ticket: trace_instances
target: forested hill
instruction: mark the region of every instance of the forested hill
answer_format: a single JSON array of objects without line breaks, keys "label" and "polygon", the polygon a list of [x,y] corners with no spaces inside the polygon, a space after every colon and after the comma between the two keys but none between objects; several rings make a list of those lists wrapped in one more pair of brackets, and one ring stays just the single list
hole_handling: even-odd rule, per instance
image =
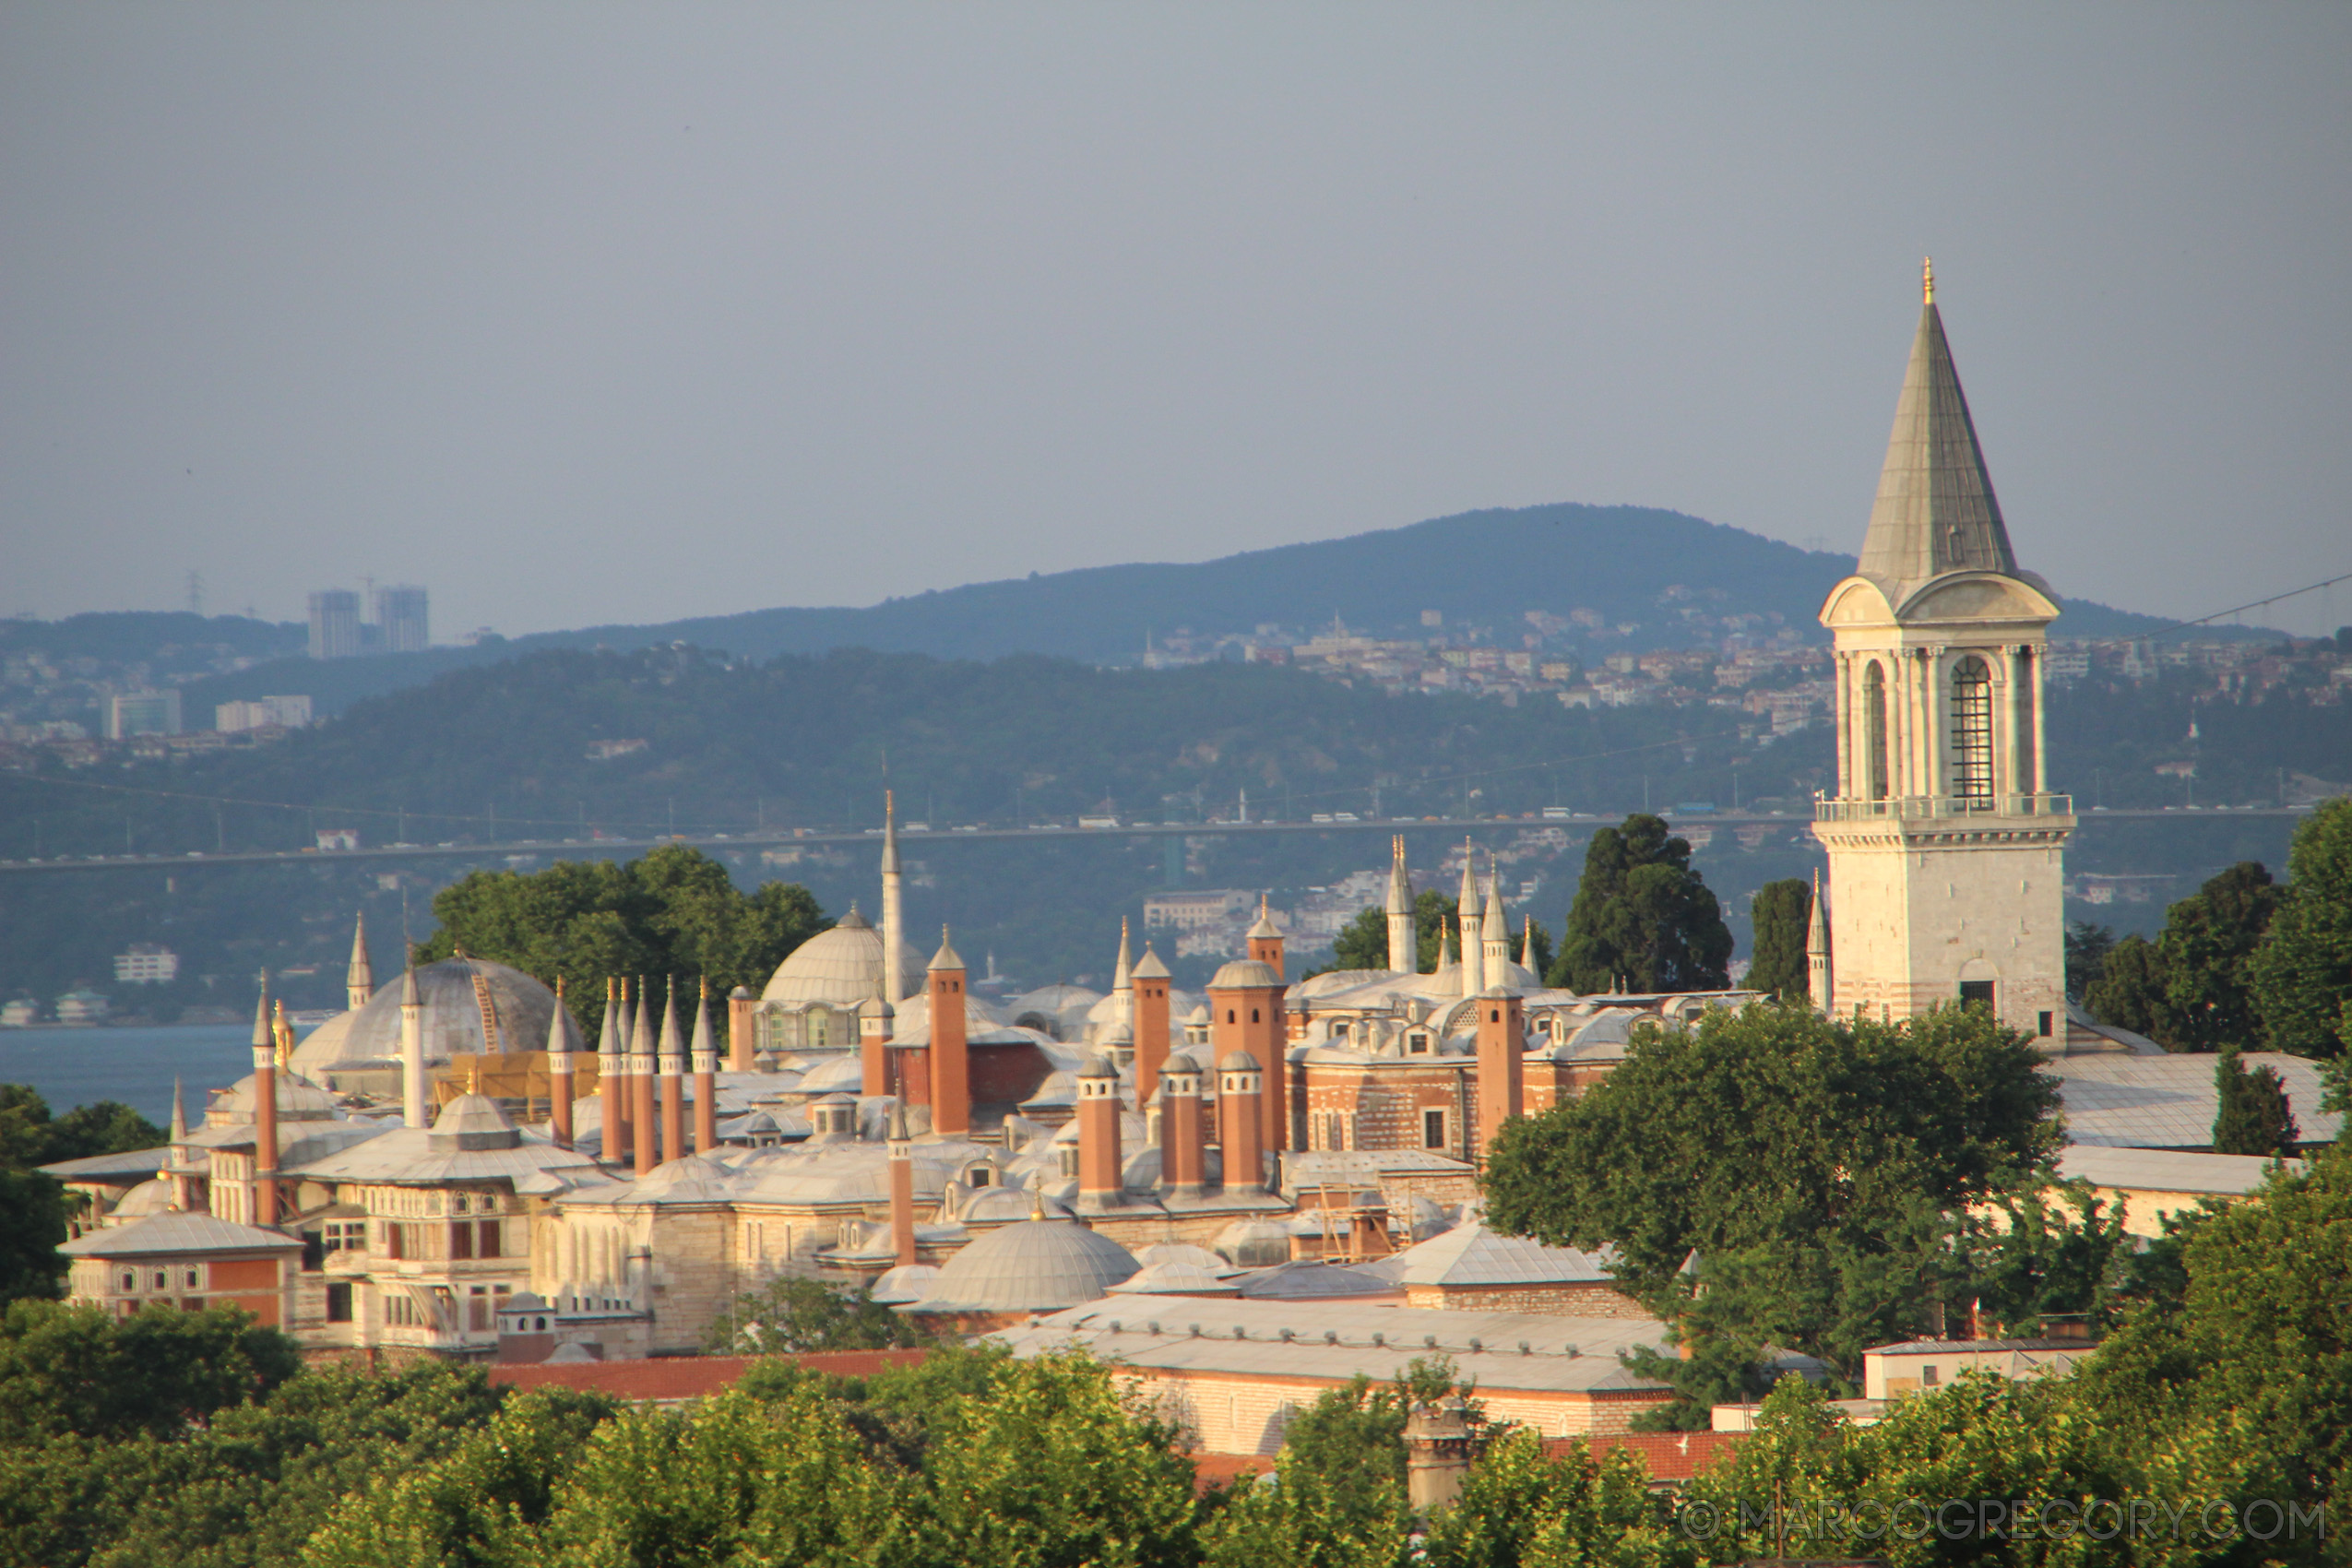
[{"label": "forested hill", "polygon": [[[1061,818],[1104,807],[1144,820],[1201,820],[1205,811],[1229,811],[1246,787],[1258,814],[1371,809],[1376,785],[1387,812],[1530,811],[1544,803],[1637,805],[1645,771],[1659,801],[1728,792],[1741,715],[1705,708],[1574,710],[1534,699],[1515,708],[1463,695],[1392,697],[1274,666],[1219,663],[1164,671],[1120,671],[1027,655],[984,663],[861,650],[780,656],[759,666],[690,648],[627,652],[542,651],[356,703],[341,719],[272,744],[142,766],[124,780],[193,797],[291,802],[304,811],[224,807],[229,845],[305,842],[309,826],[351,825],[377,842],[402,829],[414,840],[657,830],[741,831],[760,825],[873,824],[885,771],[909,810],[944,824]],[[119,843],[126,810],[142,844],[209,849],[220,829],[208,802],[111,792],[90,805]],[[1785,743],[1745,773],[1748,794],[1811,788],[1817,748]],[[0,789],[52,820],[50,844],[64,846],[76,787],[13,776]]]},{"label": "forested hill", "polygon": [[[1813,552],[1668,510],[1563,505],[1462,514],[1387,530],[1239,554],[1198,564],[1132,564],[974,584],[859,608],[782,608],[652,624],[599,626],[430,653],[320,663],[287,659],[208,683],[195,697],[203,704],[290,690],[312,695],[324,714],[368,694],[420,683],[451,669],[546,647],[632,649],[683,642],[752,659],[853,647],[969,659],[1031,652],[1109,665],[1136,662],[1147,638],[1184,626],[1200,635],[1245,634],[1269,624],[1302,632],[1340,618],[1351,628],[1378,635],[1422,635],[1421,612],[1440,611],[1448,627],[1485,626],[1505,646],[1517,647],[1528,611],[1562,615],[1582,606],[1639,629],[1611,647],[1642,649],[1675,641],[1679,619],[1660,597],[1678,587],[1717,616],[1746,612],[1818,635],[1814,618],[1827,588],[1853,567],[1852,554]],[[2060,631],[2068,636],[2115,636],[2156,628],[2157,620],[2071,600]]]}]

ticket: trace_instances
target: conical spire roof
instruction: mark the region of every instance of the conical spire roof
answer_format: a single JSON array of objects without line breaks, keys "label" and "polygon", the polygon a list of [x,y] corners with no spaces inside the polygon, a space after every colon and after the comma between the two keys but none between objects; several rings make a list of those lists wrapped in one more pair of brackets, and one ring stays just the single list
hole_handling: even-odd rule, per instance
[{"label": "conical spire roof", "polygon": [[955,952],[949,940],[948,928],[943,924],[941,946],[928,965],[928,969],[933,971],[962,971],[966,967],[963,960]]},{"label": "conical spire roof", "polygon": [[1258,918],[1245,934],[1250,939],[1281,938],[1282,931],[1272,921],[1267,897],[1262,894]]},{"label": "conical spire roof", "polygon": [[545,1049],[551,1058],[560,1055],[567,1056],[576,1051],[580,1042],[577,1031],[564,1000],[563,976],[558,975],[555,992],[555,1005],[551,1009],[549,1031]]},{"label": "conical spire roof", "polygon": [[1113,989],[1114,992],[1132,990],[1133,968],[1128,921],[1123,917],[1120,944],[1114,968]]},{"label": "conical spire roof", "polygon": [[1144,955],[1136,962],[1132,972],[1132,979],[1171,979],[1170,971],[1163,961],[1158,956],[1148,942]]},{"label": "conical spire roof", "polygon": [[1491,855],[1487,894],[1482,917],[1482,940],[1507,941],[1507,929],[1501,895],[1499,872]]},{"label": "conical spire roof", "polygon": [[608,976],[607,1000],[600,1027],[599,1051],[601,1055],[611,1057],[620,1054],[624,1047],[620,1030],[620,1006],[617,983]]},{"label": "conical spire roof", "polygon": [[690,1049],[698,1060],[714,1056],[716,1052],[708,1003],[707,981],[699,989],[695,1016]]},{"label": "conical spire roof", "polygon": [[1942,323],[1930,270],[1926,276],[1922,311],[1898,403],[1877,495],[1857,569],[1898,605],[1928,579],[1948,572],[1980,569],[2015,576],[2018,569]]},{"label": "conical spire roof", "polygon": [[1457,913],[1476,919],[1480,913],[1474,867],[1474,853],[1469,840],[1466,838],[1462,877],[1457,900]]},{"label": "conical spire roof", "polygon": [[367,948],[364,915],[363,909],[357,916],[351,951],[347,970],[347,988],[373,992],[374,983],[371,961]]},{"label": "conical spire roof", "polygon": [[257,1049],[274,1049],[275,1038],[270,1016],[270,1003],[267,989],[266,971],[262,978],[251,1044]]},{"label": "conical spire roof", "polygon": [[636,1002],[634,1012],[634,1032],[630,1049],[632,1054],[652,1057],[656,1050],[656,1039],[650,998],[646,995],[644,983],[641,978],[636,992]]},{"label": "conical spire roof", "polygon": [[680,1070],[679,1060],[684,1050],[678,1016],[676,979],[673,975],[669,979],[665,1010],[659,1043],[660,1071],[665,1074],[674,1074]]},{"label": "conical spire roof", "polygon": [[1407,864],[1404,839],[1401,835],[1392,838],[1392,868],[1384,910],[1388,914],[1410,914],[1413,909],[1413,900]]}]

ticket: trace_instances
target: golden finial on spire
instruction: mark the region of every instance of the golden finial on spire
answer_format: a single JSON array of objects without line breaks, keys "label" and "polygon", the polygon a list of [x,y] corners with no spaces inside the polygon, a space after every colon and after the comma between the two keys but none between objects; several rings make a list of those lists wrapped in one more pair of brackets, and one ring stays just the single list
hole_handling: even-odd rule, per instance
[{"label": "golden finial on spire", "polygon": [[470,1064],[469,1073],[469,1092],[475,1095],[481,1094],[481,1055],[477,1054]]},{"label": "golden finial on spire", "polygon": [[1924,257],[1922,274],[1923,292],[1923,303],[1930,304],[1934,303],[1934,285],[1931,257]]}]

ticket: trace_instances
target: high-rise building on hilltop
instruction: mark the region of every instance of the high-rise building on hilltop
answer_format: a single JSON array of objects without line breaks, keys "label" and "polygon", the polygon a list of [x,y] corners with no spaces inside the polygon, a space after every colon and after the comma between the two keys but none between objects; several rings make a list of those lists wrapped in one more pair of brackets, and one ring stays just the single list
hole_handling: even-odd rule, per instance
[{"label": "high-rise building on hilltop", "polygon": [[362,651],[360,595],[346,589],[323,589],[309,594],[309,655],[315,659],[355,657]]},{"label": "high-rise building on hilltop", "polygon": [[1978,1002],[2052,1051],[2061,1049],[2065,1015],[2061,892],[2063,848],[2075,823],[2070,796],[2047,792],[2042,671],[2048,625],[2061,613],[2044,580],[2018,567],[1945,338],[1930,273],[1879,488],[1856,571],[1832,589],[1819,616],[1835,636],[1838,770],[1835,795],[1819,801],[1814,829],[1829,852],[1827,955],[1829,1010],[1899,1020],[1942,1003]]},{"label": "high-rise building on hilltop", "polygon": [[428,591],[423,587],[403,585],[377,588],[374,593],[378,650],[386,653],[419,652],[429,647]]}]

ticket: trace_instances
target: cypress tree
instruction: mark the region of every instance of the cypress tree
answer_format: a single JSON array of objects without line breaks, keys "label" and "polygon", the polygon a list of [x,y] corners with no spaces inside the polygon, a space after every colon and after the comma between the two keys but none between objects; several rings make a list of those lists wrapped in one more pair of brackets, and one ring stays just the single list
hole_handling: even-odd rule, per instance
[{"label": "cypress tree", "polygon": [[1810,998],[1810,978],[1807,947],[1808,930],[1812,910],[1812,889],[1804,880],[1792,878],[1767,883],[1757,891],[1751,904],[1754,935],[1752,962],[1744,982],[1751,989],[1765,992],[1785,1002],[1801,1002]]},{"label": "cypress tree", "polygon": [[2215,1153],[2268,1157],[2291,1155],[2300,1135],[2280,1075],[2267,1064],[2246,1070],[2234,1045],[2221,1050],[2216,1065],[2217,1113],[2212,1129]]}]

